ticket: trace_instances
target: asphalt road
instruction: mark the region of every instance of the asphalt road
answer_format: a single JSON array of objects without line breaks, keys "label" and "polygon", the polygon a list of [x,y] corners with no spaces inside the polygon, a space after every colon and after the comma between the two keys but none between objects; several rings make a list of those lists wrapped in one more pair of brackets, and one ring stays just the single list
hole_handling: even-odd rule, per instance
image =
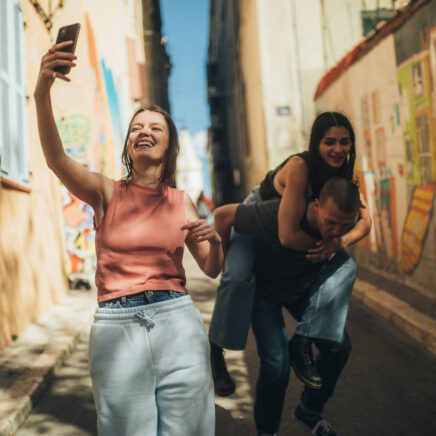
[{"label": "asphalt road", "polygon": [[[351,356],[339,382],[334,396],[326,407],[324,416],[341,436],[392,436],[427,436],[436,435],[436,358],[385,320],[353,299],[350,309],[347,326],[353,345]],[[18,436],[46,435],[51,436],[83,436],[96,434],[96,421],[90,381],[88,373],[87,336],[83,335],[77,347],[31,414],[18,432]],[[251,335],[245,352],[227,351],[226,356],[229,367],[238,385],[237,391],[229,398],[216,397],[216,436],[236,436],[255,435],[252,413],[255,383],[258,369],[258,360],[253,338]],[[188,286],[197,306],[201,310],[206,324],[210,321],[217,281],[205,278],[192,264],[192,259],[187,259]],[[308,435],[311,433],[292,418],[292,410],[297,404],[302,385],[292,374],[288,389],[280,435]],[[295,323],[287,316],[288,331],[292,333]]]}]

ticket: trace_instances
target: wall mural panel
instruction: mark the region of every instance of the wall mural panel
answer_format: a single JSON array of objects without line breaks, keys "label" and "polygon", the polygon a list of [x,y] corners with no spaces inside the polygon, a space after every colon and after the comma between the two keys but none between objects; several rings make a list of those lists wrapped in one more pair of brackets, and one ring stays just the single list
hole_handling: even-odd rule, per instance
[{"label": "wall mural panel", "polygon": [[406,160],[405,165],[407,182],[413,192],[403,230],[401,242],[401,249],[400,272],[412,274],[418,266],[430,225],[435,194],[436,168],[435,111],[435,94],[434,85],[436,78],[435,62],[436,38],[436,29],[435,2],[429,2],[412,16],[410,20],[394,34],[399,88],[401,93],[407,101],[407,110],[403,112],[407,118],[403,121],[403,134]]},{"label": "wall mural panel", "polygon": [[[356,252],[363,266],[373,267],[382,273],[388,272],[397,278],[403,277],[406,282],[429,292],[434,292],[436,256],[436,218],[434,212],[436,197],[436,1],[428,1],[389,35],[382,39],[359,60],[347,67],[334,84],[329,85],[317,101],[318,110],[327,110],[331,107],[344,105],[340,100],[344,94],[336,91],[342,87],[351,86],[350,94],[353,99],[351,116],[356,126],[357,158],[356,162],[362,193],[367,201],[373,224],[370,236],[359,242]],[[383,76],[373,70],[374,66],[384,63]]]},{"label": "wall mural panel", "polygon": [[[121,174],[121,136],[119,106],[115,82],[111,71],[103,59],[99,60],[92,27],[88,16],[85,14],[89,61],[94,79],[94,108],[92,120],[81,114],[74,114],[56,121],[62,141],[69,156],[88,166],[92,170],[100,172],[112,178],[118,178]],[[62,194],[65,236],[67,253],[67,273],[71,276],[79,273],[88,274],[93,274],[95,270],[95,237],[92,208],[77,198],[62,185]],[[91,122],[94,127],[91,131]]]},{"label": "wall mural panel", "polygon": [[[93,226],[93,212],[90,206],[82,202],[67,190],[65,186],[61,186],[64,221],[65,240],[67,253],[67,261],[66,270],[69,275],[79,273],[93,273],[95,266],[95,250]],[[86,150],[91,138],[90,126],[90,122],[89,118],[80,114],[73,114],[67,117],[63,118],[56,121],[64,147],[69,156],[84,164],[88,163]]]}]

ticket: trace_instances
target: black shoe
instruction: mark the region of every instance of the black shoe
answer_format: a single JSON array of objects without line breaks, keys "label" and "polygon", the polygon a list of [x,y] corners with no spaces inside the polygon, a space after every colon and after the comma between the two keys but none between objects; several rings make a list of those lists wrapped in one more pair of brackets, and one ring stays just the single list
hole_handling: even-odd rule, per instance
[{"label": "black shoe", "polygon": [[220,396],[228,396],[234,393],[236,388],[235,382],[231,377],[227,370],[226,363],[223,356],[224,350],[220,347],[216,345],[211,342],[211,365],[213,381],[214,381],[215,393]]},{"label": "black shoe", "polygon": [[310,388],[316,389],[320,389],[322,385],[322,379],[316,368],[313,360],[312,347],[312,339],[302,335],[295,334],[293,338],[289,341],[288,346],[291,363],[297,377]]},{"label": "black shoe", "polygon": [[303,423],[311,429],[313,434],[320,436],[339,436],[328,422],[324,420],[320,414],[316,412],[310,412],[303,409],[300,405],[295,408],[294,415],[296,419]]}]

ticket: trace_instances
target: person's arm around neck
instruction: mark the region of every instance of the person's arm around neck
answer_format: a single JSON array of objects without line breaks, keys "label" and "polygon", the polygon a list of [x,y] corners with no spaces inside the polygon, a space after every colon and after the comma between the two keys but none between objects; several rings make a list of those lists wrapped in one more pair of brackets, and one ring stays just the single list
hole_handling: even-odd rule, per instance
[{"label": "person's arm around neck", "polygon": [[352,229],[343,235],[338,238],[340,241],[340,248],[345,248],[359,241],[369,234],[372,225],[371,220],[366,202],[361,192],[360,197],[361,202],[364,207],[359,209],[359,218],[357,222]]},{"label": "person's arm around neck", "polygon": [[230,236],[231,227],[233,226],[237,207],[239,206],[239,203],[235,203],[222,206],[215,209],[214,214],[214,225],[215,229],[221,237],[223,250],[224,254],[226,254],[228,247]]},{"label": "person's arm around neck", "polygon": [[[71,193],[92,206],[94,210],[99,209],[103,202],[104,193],[109,193],[113,187],[113,182],[105,176],[89,171],[86,167],[73,160],[65,153],[56,124],[53,112],[50,93],[51,88],[55,80],[53,76],[55,65],[69,65],[74,68],[74,55],[69,53],[56,51],[55,53],[48,53],[43,56],[34,94],[40,140],[42,148],[48,167],[52,170]],[[56,78],[69,82],[69,78],[56,72]],[[60,48],[66,43],[62,43],[52,48]]]},{"label": "person's arm around neck", "polygon": [[193,201],[186,192],[184,202],[187,221],[186,225],[182,226],[182,230],[187,230],[188,233],[185,239],[186,244],[199,266],[205,274],[212,278],[216,278],[222,269],[224,257],[222,248],[221,239],[218,233],[204,220],[200,220]]},{"label": "person's arm around neck", "polygon": [[309,249],[306,258],[315,263],[322,259],[324,259],[332,254],[357,242],[362,239],[367,235],[368,235],[371,228],[371,220],[366,202],[361,193],[360,198],[361,202],[364,207],[359,209],[359,218],[355,225],[346,233],[338,237],[330,239],[326,239],[316,242],[316,248]]},{"label": "person's arm around neck", "polygon": [[307,188],[309,181],[309,170],[304,160],[298,157],[294,157],[289,159],[285,166],[277,173],[275,177],[279,177],[279,181],[284,187],[278,215],[278,219],[279,239],[281,244],[286,247],[298,250],[306,250],[314,246],[316,240],[301,229],[300,224],[304,216],[307,202],[306,195]]}]

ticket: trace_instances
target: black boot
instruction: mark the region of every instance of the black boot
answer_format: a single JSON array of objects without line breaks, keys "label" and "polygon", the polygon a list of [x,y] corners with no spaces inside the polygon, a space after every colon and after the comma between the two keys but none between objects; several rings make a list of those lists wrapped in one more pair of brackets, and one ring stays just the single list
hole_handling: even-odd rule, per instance
[{"label": "black boot", "polygon": [[301,404],[296,407],[294,414],[295,418],[304,424],[312,430],[312,434],[322,436],[338,436],[332,426],[326,421],[322,417],[318,412],[311,411],[305,408]]},{"label": "black boot", "polygon": [[295,334],[288,344],[290,360],[291,360],[291,364],[294,369],[296,376],[309,387],[315,389],[320,389],[322,385],[322,379],[316,368],[313,360],[312,347],[312,338],[301,335]]},{"label": "black boot", "polygon": [[227,370],[226,363],[223,356],[224,350],[220,347],[210,342],[211,350],[211,365],[213,381],[214,381],[215,393],[220,396],[228,396],[234,393],[236,386],[234,381],[231,377]]}]

